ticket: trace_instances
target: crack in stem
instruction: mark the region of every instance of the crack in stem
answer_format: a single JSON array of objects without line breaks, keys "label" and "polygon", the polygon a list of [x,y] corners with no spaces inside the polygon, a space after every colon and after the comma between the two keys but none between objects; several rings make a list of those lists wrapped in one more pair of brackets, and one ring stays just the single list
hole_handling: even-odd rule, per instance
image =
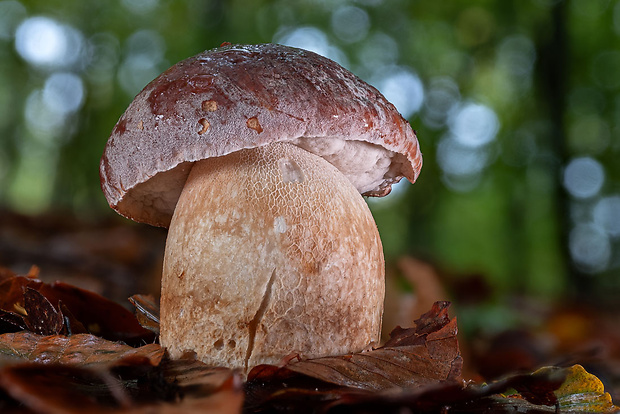
[{"label": "crack in stem", "polygon": [[247,373],[250,359],[254,349],[255,338],[257,329],[259,324],[265,313],[270,301],[272,292],[272,287],[275,279],[276,273],[276,269],[274,268],[266,287],[261,303],[254,316],[249,324],[249,330],[248,347],[246,351],[245,364],[245,369]]}]

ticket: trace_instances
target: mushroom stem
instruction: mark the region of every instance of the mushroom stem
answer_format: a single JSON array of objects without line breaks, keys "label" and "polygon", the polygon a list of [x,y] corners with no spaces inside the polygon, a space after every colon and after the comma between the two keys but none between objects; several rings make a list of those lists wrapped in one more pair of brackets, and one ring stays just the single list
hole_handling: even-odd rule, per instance
[{"label": "mushroom stem", "polygon": [[384,294],[384,260],[379,235],[370,211],[360,194],[341,172],[322,158],[289,143],[275,143],[198,162],[193,167],[177,204],[169,230],[164,261],[161,302],[161,342],[175,359],[187,351],[194,351],[203,362],[248,370],[260,363],[277,363],[288,354],[296,351],[307,358],[356,352],[379,340]]}]

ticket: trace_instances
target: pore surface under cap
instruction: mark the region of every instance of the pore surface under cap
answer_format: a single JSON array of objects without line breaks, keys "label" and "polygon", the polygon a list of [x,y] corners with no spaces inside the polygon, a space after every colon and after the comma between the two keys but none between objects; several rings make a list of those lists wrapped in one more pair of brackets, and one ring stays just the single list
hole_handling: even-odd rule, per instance
[{"label": "pore surface under cap", "polygon": [[[391,184],[405,177],[412,182],[417,178],[422,161],[416,137],[408,123],[378,91],[333,61],[311,52],[274,44],[229,46],[207,51],[178,63],[159,76],[140,92],[117,123],[106,146],[100,165],[101,184],[109,204],[124,216],[154,225],[168,226],[180,193],[194,162],[200,160],[280,141],[290,141],[312,152],[320,153],[326,143],[313,144],[313,137],[345,142],[358,153],[332,153],[328,159],[365,195],[381,196],[390,192]],[[355,159],[371,159],[369,166],[352,169]]]}]

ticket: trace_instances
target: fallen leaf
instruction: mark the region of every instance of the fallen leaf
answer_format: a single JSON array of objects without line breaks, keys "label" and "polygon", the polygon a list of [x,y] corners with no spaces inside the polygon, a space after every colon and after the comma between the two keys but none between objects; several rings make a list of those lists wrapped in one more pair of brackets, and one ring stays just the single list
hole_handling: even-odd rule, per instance
[{"label": "fallen leaf", "polygon": [[128,408],[129,400],[120,381],[105,370],[95,370],[75,365],[39,364],[18,364],[0,369],[0,386],[16,403],[38,413],[104,413],[114,406]]},{"label": "fallen leaf", "polygon": [[11,332],[17,332],[26,329],[26,324],[23,317],[15,313],[6,311],[0,308],[0,332],[6,333]]},{"label": "fallen leaf", "polygon": [[409,326],[414,319],[425,312],[432,307],[435,302],[443,300],[451,296],[446,291],[445,282],[436,266],[427,261],[415,257],[407,256],[403,256],[398,261],[396,265],[405,283],[410,285],[414,293],[412,302],[409,306],[408,313],[406,316],[406,326]]},{"label": "fallen leaf", "polygon": [[222,381],[218,377],[218,386],[207,393],[202,387],[195,388],[189,387],[185,383],[181,388],[177,383],[167,385],[184,390],[181,394],[177,394],[171,399],[160,393],[153,381],[153,372],[160,372],[167,378],[171,373],[164,367],[159,368],[151,367],[151,372],[139,371],[139,375],[121,375],[104,370],[74,365],[44,364],[30,364],[13,365],[0,370],[0,387],[14,400],[13,404],[27,407],[34,412],[47,413],[64,413],[68,414],[120,412],[124,414],[132,413],[136,414],[211,413],[233,414],[240,413],[244,398],[240,379],[232,375],[230,369],[226,380]]},{"label": "fallen leaf", "polygon": [[237,377],[240,375],[228,367],[213,367],[195,359],[178,359],[176,360],[164,359],[160,365],[159,369],[168,383],[174,383],[181,394],[190,389],[195,391],[200,389],[202,393],[211,393],[220,388],[233,377]]},{"label": "fallen leaf", "polygon": [[[32,277],[15,276],[4,279],[0,284],[0,311],[22,314],[25,318],[29,314],[25,306],[27,300],[37,310],[33,320],[27,327],[37,333],[60,333],[56,330],[59,319],[55,319],[54,312],[61,314],[60,309],[61,302],[73,317],[73,327],[67,327],[67,331],[75,330],[79,332],[84,328],[90,333],[114,341],[123,341],[129,344],[138,346],[155,340],[155,335],[141,326],[131,312],[120,305],[92,292],[59,282],[48,284]],[[50,309],[41,299],[38,294],[42,295],[51,305]],[[68,321],[63,318],[63,323]]]},{"label": "fallen leaf", "polygon": [[603,383],[596,376],[589,373],[580,365],[575,365],[569,368],[565,368],[566,374],[566,378],[560,387],[553,393],[556,395],[560,409],[576,412],[590,412],[605,413],[618,412],[620,408],[614,405],[610,394],[605,392]]},{"label": "fallen leaf", "polygon": [[[555,392],[561,385],[566,377],[566,373],[562,368],[551,367],[547,369],[540,369],[530,374],[518,375],[514,375],[505,380],[508,386],[517,390],[524,399],[536,405],[542,405],[555,406],[558,402]],[[495,384],[502,384],[502,381],[499,381]]]},{"label": "fallen leaf", "polygon": [[0,283],[4,281],[5,280],[12,278],[16,276],[15,273],[10,270],[10,269],[0,266]]},{"label": "fallen leaf", "polygon": [[141,326],[159,335],[160,324],[159,305],[151,295],[132,295],[129,299],[136,309],[136,317]]},{"label": "fallen leaf", "polygon": [[64,318],[61,312],[57,311],[47,298],[38,291],[26,286],[24,293],[24,307],[26,314],[24,318],[25,324],[27,329],[36,334],[43,335],[57,335],[62,331],[64,324]]},{"label": "fallen leaf", "polygon": [[[71,334],[43,336],[28,332],[0,334],[0,412],[91,413],[173,414],[182,413],[296,412],[380,413],[393,412],[457,412],[461,413],[502,412],[553,413],[560,412],[614,412],[618,411],[599,379],[578,366],[567,368],[550,367],[528,374],[513,375],[487,384],[462,383],[456,319],[449,317],[449,302],[438,302],[409,329],[397,327],[383,346],[348,355],[305,360],[294,354],[279,366],[263,365],[252,369],[244,388],[240,374],[228,368],[208,366],[190,356],[174,361],[167,359],[160,345],[152,344],[136,348],[84,333],[87,329],[102,334],[107,328],[101,328],[107,321],[114,331],[114,311],[107,314],[108,306],[121,307],[111,302],[94,302],[93,319],[84,317],[91,300],[90,292],[60,284],[47,285],[34,278],[38,274],[34,268],[31,277],[24,278],[0,273],[0,328]],[[144,327],[156,331],[159,325],[157,303],[150,297],[136,295],[129,300],[136,306],[136,315]],[[135,324],[136,319],[127,311]]]},{"label": "fallen leaf", "polygon": [[244,397],[243,390],[239,387],[234,387],[231,385],[218,390],[211,395],[200,397],[188,397],[176,403],[163,403],[155,405],[150,404],[123,411],[123,414],[224,414],[238,414],[242,412]]},{"label": "fallen leaf", "polygon": [[[320,407],[326,411],[337,408],[338,412],[355,412],[374,413],[397,412],[443,412],[476,413],[484,412],[505,413],[523,412],[530,413],[554,413],[561,412],[571,413],[600,412],[605,413],[618,412],[618,408],[612,404],[609,394],[605,394],[599,380],[579,367],[565,368],[547,367],[528,374],[516,374],[488,384],[479,384],[471,383],[464,386],[455,382],[447,382],[425,387],[406,389],[399,393],[384,391],[372,393],[356,390],[336,393],[332,390],[329,402],[314,400],[315,408]],[[575,395],[581,395],[577,399],[581,402],[586,394],[593,397],[587,405],[567,404],[566,396],[571,396],[575,402]],[[521,393],[507,396],[503,394],[511,390],[517,390]],[[269,405],[274,405],[274,401],[269,401]]]},{"label": "fallen leaf", "polygon": [[[551,367],[526,374],[515,374],[488,384],[464,383],[460,380],[460,356],[456,339],[456,320],[448,317],[449,303],[435,303],[432,310],[417,320],[414,328],[406,329],[398,328],[393,331],[391,339],[382,347],[366,352],[339,357],[319,358],[312,360],[292,360],[282,367],[264,365],[257,367],[250,372],[246,386],[246,412],[336,412],[340,413],[433,412],[455,412],[464,413],[499,412],[556,413],[558,408],[565,412],[618,412],[608,393],[604,392],[602,383],[580,367],[564,368]],[[503,395],[512,390],[514,395]]]},{"label": "fallen leaf", "polygon": [[280,411],[313,412],[322,410],[334,403],[341,404],[364,401],[381,396],[380,402],[388,395],[420,392],[438,388],[463,389],[461,378],[462,360],[458,348],[456,319],[448,316],[449,302],[437,302],[430,311],[417,320],[414,328],[406,329],[398,328],[393,331],[391,339],[382,347],[349,355],[319,358],[308,360],[291,358],[284,366],[259,365],[250,371],[246,385],[246,410],[258,412]]},{"label": "fallen leaf", "polygon": [[128,359],[137,357],[146,360],[152,365],[158,365],[164,355],[164,349],[156,344],[145,345],[139,348],[135,348],[124,344],[113,342],[88,334],[80,334],[69,337],[59,335],[53,336],[42,336],[27,332],[0,334],[0,354],[4,360],[13,362],[26,361],[42,363],[77,364],[84,366],[99,366],[108,368],[114,366],[126,365]]},{"label": "fallen leaf", "polygon": [[336,385],[374,391],[396,388],[407,388],[418,387],[445,381],[458,381],[461,375],[462,361],[458,347],[456,319],[450,319],[447,314],[449,302],[437,302],[432,309],[415,322],[416,327],[408,329],[397,328],[391,333],[392,337],[383,347],[350,355],[318,358],[309,360],[292,361],[283,367],[275,370],[261,366],[255,368],[248,374],[248,381],[265,381],[272,377],[290,377],[292,372]]},{"label": "fallen leaf", "polygon": [[62,333],[69,336],[77,334],[84,334],[89,333],[82,323],[78,320],[61,300],[58,305],[60,311],[63,315],[64,319],[64,329]]},{"label": "fallen leaf", "polygon": [[[161,359],[163,351],[157,344],[136,349],[123,345],[118,349],[100,338],[93,337],[99,345],[93,348],[94,357],[83,360],[83,354],[75,355],[73,347],[84,349],[83,342],[74,340],[82,334],[70,338],[72,346],[51,349],[44,362],[23,362],[10,364],[0,368],[0,388],[11,397],[10,403],[27,407],[32,411],[44,413],[98,413],[102,412],[143,413],[240,413],[243,402],[242,381],[239,374],[230,369],[210,367],[197,360],[175,360]],[[41,361],[37,352],[29,349],[13,351],[17,354],[26,352],[22,360]],[[39,348],[49,341],[39,340]]]}]

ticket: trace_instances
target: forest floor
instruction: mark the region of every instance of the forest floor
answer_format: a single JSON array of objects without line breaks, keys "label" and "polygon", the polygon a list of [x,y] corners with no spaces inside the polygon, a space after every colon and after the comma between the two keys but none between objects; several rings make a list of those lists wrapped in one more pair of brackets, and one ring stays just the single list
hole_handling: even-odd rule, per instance
[{"label": "forest floor", "polygon": [[96,222],[56,213],[34,218],[3,211],[0,215],[0,412],[116,412],[155,413],[320,412],[354,413],[415,412],[618,412],[612,401],[620,400],[620,311],[565,300],[546,303],[536,299],[514,296],[505,298],[514,317],[509,324],[485,326],[484,312],[493,313],[499,308],[487,305],[494,293],[481,277],[450,278],[436,266],[419,258],[405,257],[388,264],[387,293],[383,343],[356,354],[309,360],[293,354],[277,366],[265,365],[254,368],[246,377],[231,369],[207,366],[189,356],[180,360],[170,360],[157,340],[157,298],[166,231],[113,218]]}]

